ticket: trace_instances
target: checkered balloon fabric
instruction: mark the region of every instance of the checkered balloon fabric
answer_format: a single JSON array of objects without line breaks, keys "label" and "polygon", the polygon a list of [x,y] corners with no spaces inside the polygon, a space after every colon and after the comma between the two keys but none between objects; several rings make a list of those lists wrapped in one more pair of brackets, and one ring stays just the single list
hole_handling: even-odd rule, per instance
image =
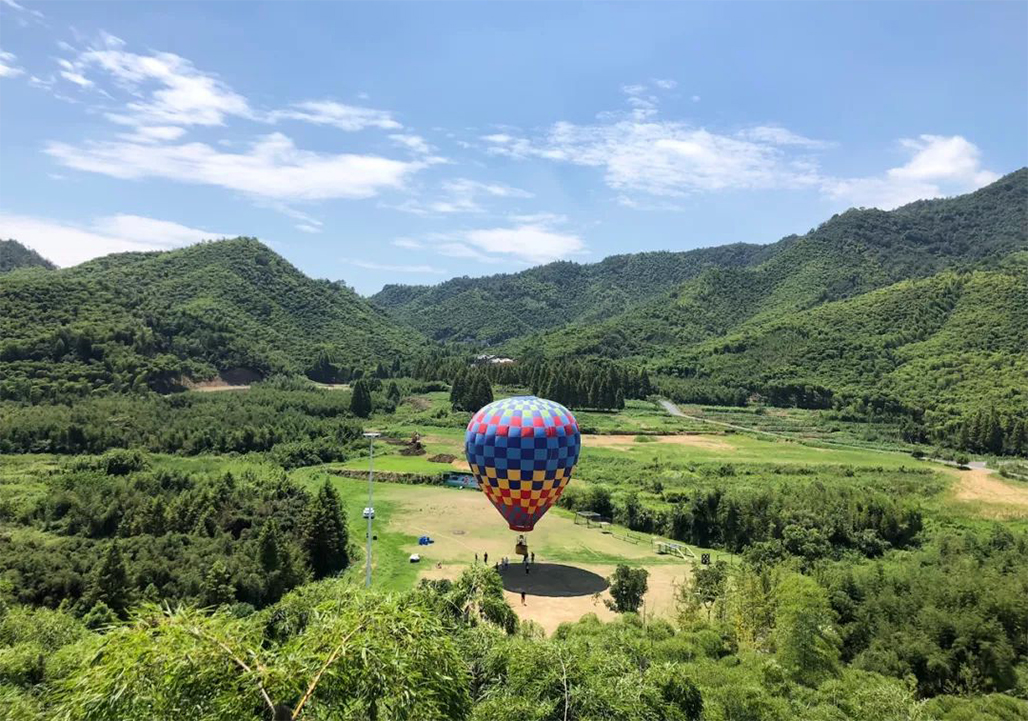
[{"label": "checkered balloon fabric", "polygon": [[531,531],[536,523],[558,499],[569,482],[580,452],[581,438],[577,422],[572,414],[560,404],[532,396],[516,396],[491,403],[477,412],[467,427],[465,446],[467,460],[484,493],[515,531]]}]

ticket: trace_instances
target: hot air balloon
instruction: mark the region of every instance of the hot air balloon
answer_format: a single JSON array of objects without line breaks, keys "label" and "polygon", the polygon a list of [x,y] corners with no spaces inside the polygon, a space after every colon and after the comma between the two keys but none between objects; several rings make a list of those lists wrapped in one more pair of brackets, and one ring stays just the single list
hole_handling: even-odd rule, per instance
[{"label": "hot air balloon", "polygon": [[[486,496],[507,522],[511,530],[522,532],[531,531],[537,522],[558,499],[570,481],[572,471],[578,459],[581,443],[580,433],[576,419],[565,407],[552,401],[531,396],[516,396],[496,401],[485,406],[474,415],[467,428],[465,444],[466,457],[473,473]],[[528,553],[523,539],[519,539],[518,553]]]}]

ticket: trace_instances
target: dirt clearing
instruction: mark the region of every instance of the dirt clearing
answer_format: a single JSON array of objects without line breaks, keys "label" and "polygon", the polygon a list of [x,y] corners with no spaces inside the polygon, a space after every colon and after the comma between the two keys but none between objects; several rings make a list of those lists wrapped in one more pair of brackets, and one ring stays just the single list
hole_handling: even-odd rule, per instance
[{"label": "dirt clearing", "polygon": [[954,498],[959,501],[982,504],[982,515],[995,518],[1028,517],[1028,486],[1006,481],[988,469],[972,469],[963,471],[955,470],[949,472],[958,478],[953,488]]}]

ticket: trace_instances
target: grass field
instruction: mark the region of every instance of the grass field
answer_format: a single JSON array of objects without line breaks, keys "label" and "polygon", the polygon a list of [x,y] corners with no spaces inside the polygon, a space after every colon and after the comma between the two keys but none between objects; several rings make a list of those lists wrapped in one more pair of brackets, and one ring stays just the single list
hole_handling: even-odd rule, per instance
[{"label": "grass field", "polygon": [[[452,578],[477,558],[492,563],[507,555],[515,563],[514,544],[515,535],[479,491],[432,486],[375,483],[373,491],[375,511],[373,553],[373,586],[388,590],[407,589],[421,578]],[[678,557],[656,554],[649,537],[613,525],[607,534],[598,528],[575,524],[571,512],[553,508],[528,537],[538,562],[561,563],[579,567],[607,577],[619,563],[646,568],[650,573],[650,589],[646,598],[650,613],[667,615],[673,612],[675,590],[685,580],[692,564]],[[523,608],[518,595],[511,592],[509,600],[522,617],[536,621],[549,631],[564,621],[576,620],[584,613],[594,612],[601,617],[613,616],[599,601],[589,596],[566,598],[534,598]],[[366,523],[360,515],[367,502],[367,482],[332,476],[317,468],[295,470],[293,477],[312,488],[329,479],[338,490],[346,508],[352,536],[363,544]],[[435,542],[427,546],[418,546],[418,536],[429,535]],[[408,561],[412,553],[420,553],[422,560],[418,565]],[[717,558],[732,559],[729,553],[710,551]],[[705,549],[690,548],[698,556]],[[353,573],[364,574],[362,566]]]}]

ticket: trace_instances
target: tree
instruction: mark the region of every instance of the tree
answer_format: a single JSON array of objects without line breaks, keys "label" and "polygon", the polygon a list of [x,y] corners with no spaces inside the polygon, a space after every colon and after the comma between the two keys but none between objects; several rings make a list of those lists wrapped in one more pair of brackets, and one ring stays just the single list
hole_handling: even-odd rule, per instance
[{"label": "tree", "polygon": [[276,602],[284,593],[302,582],[304,576],[297,572],[293,554],[283,536],[276,521],[272,519],[262,527],[258,540],[258,559],[265,575],[264,588],[264,602]]},{"label": "tree", "polygon": [[362,379],[357,381],[354,385],[352,391],[350,407],[350,411],[356,416],[366,418],[371,415],[373,408],[372,400],[370,390],[366,381]]},{"label": "tree", "polygon": [[491,385],[486,375],[483,373],[478,375],[473,384],[466,408],[467,411],[475,412],[493,401],[493,395]]},{"label": "tree", "polygon": [[231,603],[236,600],[236,591],[226,564],[219,558],[212,563],[204,573],[200,593],[202,605],[214,607]]},{"label": "tree", "polygon": [[610,586],[609,591],[612,599],[604,601],[608,608],[618,613],[637,612],[643,601],[648,585],[648,572],[643,568],[634,569],[620,563],[616,568],[615,573],[608,580]]},{"label": "tree", "polygon": [[394,380],[389,383],[387,390],[386,397],[394,406],[398,404],[401,398],[401,394],[397,384]]},{"label": "tree", "polygon": [[782,666],[798,681],[807,685],[814,686],[836,673],[839,656],[839,638],[834,627],[834,614],[829,603],[827,591],[815,581],[809,577],[794,573],[786,577],[779,588],[774,637],[777,657]]},{"label": "tree", "polygon": [[315,579],[319,579],[342,570],[349,566],[348,545],[348,531],[338,494],[327,479],[308,505],[301,529],[301,545]]},{"label": "tree", "polygon": [[116,540],[110,543],[104,551],[99,564],[95,567],[90,590],[89,597],[92,607],[101,602],[123,618],[131,602],[131,588],[126,567],[118,544]]},{"label": "tree", "polygon": [[721,560],[717,560],[712,566],[703,566],[693,563],[691,576],[687,584],[682,587],[679,598],[679,609],[683,616],[692,616],[698,613],[701,608],[706,611],[706,620],[710,622],[712,612],[715,607],[719,609],[718,617],[723,620],[727,597],[728,585],[728,564]]}]

